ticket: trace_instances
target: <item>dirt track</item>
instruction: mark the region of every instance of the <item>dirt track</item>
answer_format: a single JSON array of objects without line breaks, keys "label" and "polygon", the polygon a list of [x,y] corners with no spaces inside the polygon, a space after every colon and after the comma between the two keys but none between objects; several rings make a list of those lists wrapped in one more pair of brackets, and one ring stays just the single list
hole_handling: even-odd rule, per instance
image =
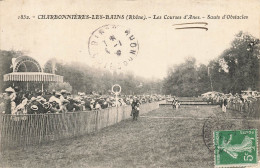
[{"label": "dirt track", "polygon": [[[136,122],[132,122],[131,120],[127,120],[113,126],[104,129],[99,132],[94,134],[44,145],[38,148],[32,147],[25,150],[20,149],[6,153],[0,163],[0,167],[90,167],[178,167],[213,167],[213,152],[209,151],[203,141],[202,129],[207,117],[216,114],[220,114],[220,108],[216,106],[189,106],[174,110],[169,107],[164,107],[153,111],[143,116]],[[229,111],[229,114],[224,114],[226,118],[241,117],[239,113]],[[255,121],[252,127],[259,127]],[[237,122],[235,119],[228,122]]]}]

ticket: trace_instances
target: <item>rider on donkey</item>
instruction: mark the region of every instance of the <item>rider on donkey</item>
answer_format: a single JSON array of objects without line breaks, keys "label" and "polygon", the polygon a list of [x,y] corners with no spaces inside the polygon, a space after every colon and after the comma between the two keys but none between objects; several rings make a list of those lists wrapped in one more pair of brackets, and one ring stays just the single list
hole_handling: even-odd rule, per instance
[{"label": "rider on donkey", "polygon": [[134,96],[133,99],[133,101],[131,105],[132,107],[131,115],[129,116],[132,116],[134,111],[135,109],[136,111],[136,109],[139,105],[140,103],[136,96]]}]

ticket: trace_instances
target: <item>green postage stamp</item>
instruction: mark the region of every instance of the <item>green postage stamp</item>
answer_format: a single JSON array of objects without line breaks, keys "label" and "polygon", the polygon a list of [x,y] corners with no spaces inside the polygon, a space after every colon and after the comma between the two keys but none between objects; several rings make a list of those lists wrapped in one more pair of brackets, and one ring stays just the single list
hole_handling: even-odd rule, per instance
[{"label": "green postage stamp", "polygon": [[250,166],[257,165],[258,161],[257,154],[257,142],[257,130],[255,129],[250,129],[250,130],[218,131],[214,131],[214,140],[215,150],[214,157],[215,167],[227,167]]}]

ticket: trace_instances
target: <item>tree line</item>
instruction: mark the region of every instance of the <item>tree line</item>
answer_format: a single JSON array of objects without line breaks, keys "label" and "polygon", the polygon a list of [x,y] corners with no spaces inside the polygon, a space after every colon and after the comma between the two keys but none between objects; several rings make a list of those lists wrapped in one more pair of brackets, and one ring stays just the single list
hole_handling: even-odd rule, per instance
[{"label": "tree line", "polygon": [[152,94],[159,93],[161,88],[161,84],[162,84],[160,80],[153,80],[144,78],[136,75],[131,72],[127,72],[125,73],[113,71],[113,72],[102,69],[100,69],[76,62],[73,62],[64,64],[57,62],[56,65],[56,70],[57,68],[56,74],[64,76],[64,81],[69,82],[72,87],[74,92],[84,92],[88,94],[93,92],[101,94],[110,94],[112,86],[115,84],[119,84],[122,89],[122,94],[127,94],[131,95],[136,94]]},{"label": "tree line", "polygon": [[201,64],[199,65],[196,64],[196,59],[192,57],[186,58],[185,62],[181,64],[172,66],[173,67],[168,68],[168,72],[166,77],[163,81],[163,90],[162,88],[164,94],[170,94],[180,96],[197,96],[201,94],[212,90],[225,93],[239,93],[243,90],[251,89],[259,91],[260,82],[259,81],[260,50],[259,39],[258,39],[247,33],[239,32],[231,43],[231,46],[225,50],[223,52],[220,56],[215,59],[210,61],[208,65]]}]

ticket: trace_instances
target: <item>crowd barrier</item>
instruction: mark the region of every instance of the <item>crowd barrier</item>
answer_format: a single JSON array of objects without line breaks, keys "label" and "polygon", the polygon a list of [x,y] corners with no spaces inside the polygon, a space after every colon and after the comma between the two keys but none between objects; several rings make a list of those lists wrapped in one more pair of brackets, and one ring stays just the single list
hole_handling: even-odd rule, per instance
[{"label": "crowd barrier", "polygon": [[228,102],[227,107],[227,109],[229,109],[242,112],[249,118],[256,119],[260,119],[260,101],[259,99],[256,101],[240,102],[234,102],[232,101]]},{"label": "crowd barrier", "polygon": [[[9,149],[19,147],[25,147],[33,145],[38,145],[47,142],[59,140],[72,137],[76,137],[81,135],[85,135],[99,130],[103,128],[117,123],[123,120],[130,118],[131,110],[131,106],[119,106],[121,107],[116,107],[104,109],[97,111],[91,111],[71,112],[59,114],[39,114],[17,115],[10,115],[0,114],[0,152]],[[142,104],[140,108],[140,114],[143,114],[155,109],[159,108],[160,102],[151,102],[153,103]]]}]

